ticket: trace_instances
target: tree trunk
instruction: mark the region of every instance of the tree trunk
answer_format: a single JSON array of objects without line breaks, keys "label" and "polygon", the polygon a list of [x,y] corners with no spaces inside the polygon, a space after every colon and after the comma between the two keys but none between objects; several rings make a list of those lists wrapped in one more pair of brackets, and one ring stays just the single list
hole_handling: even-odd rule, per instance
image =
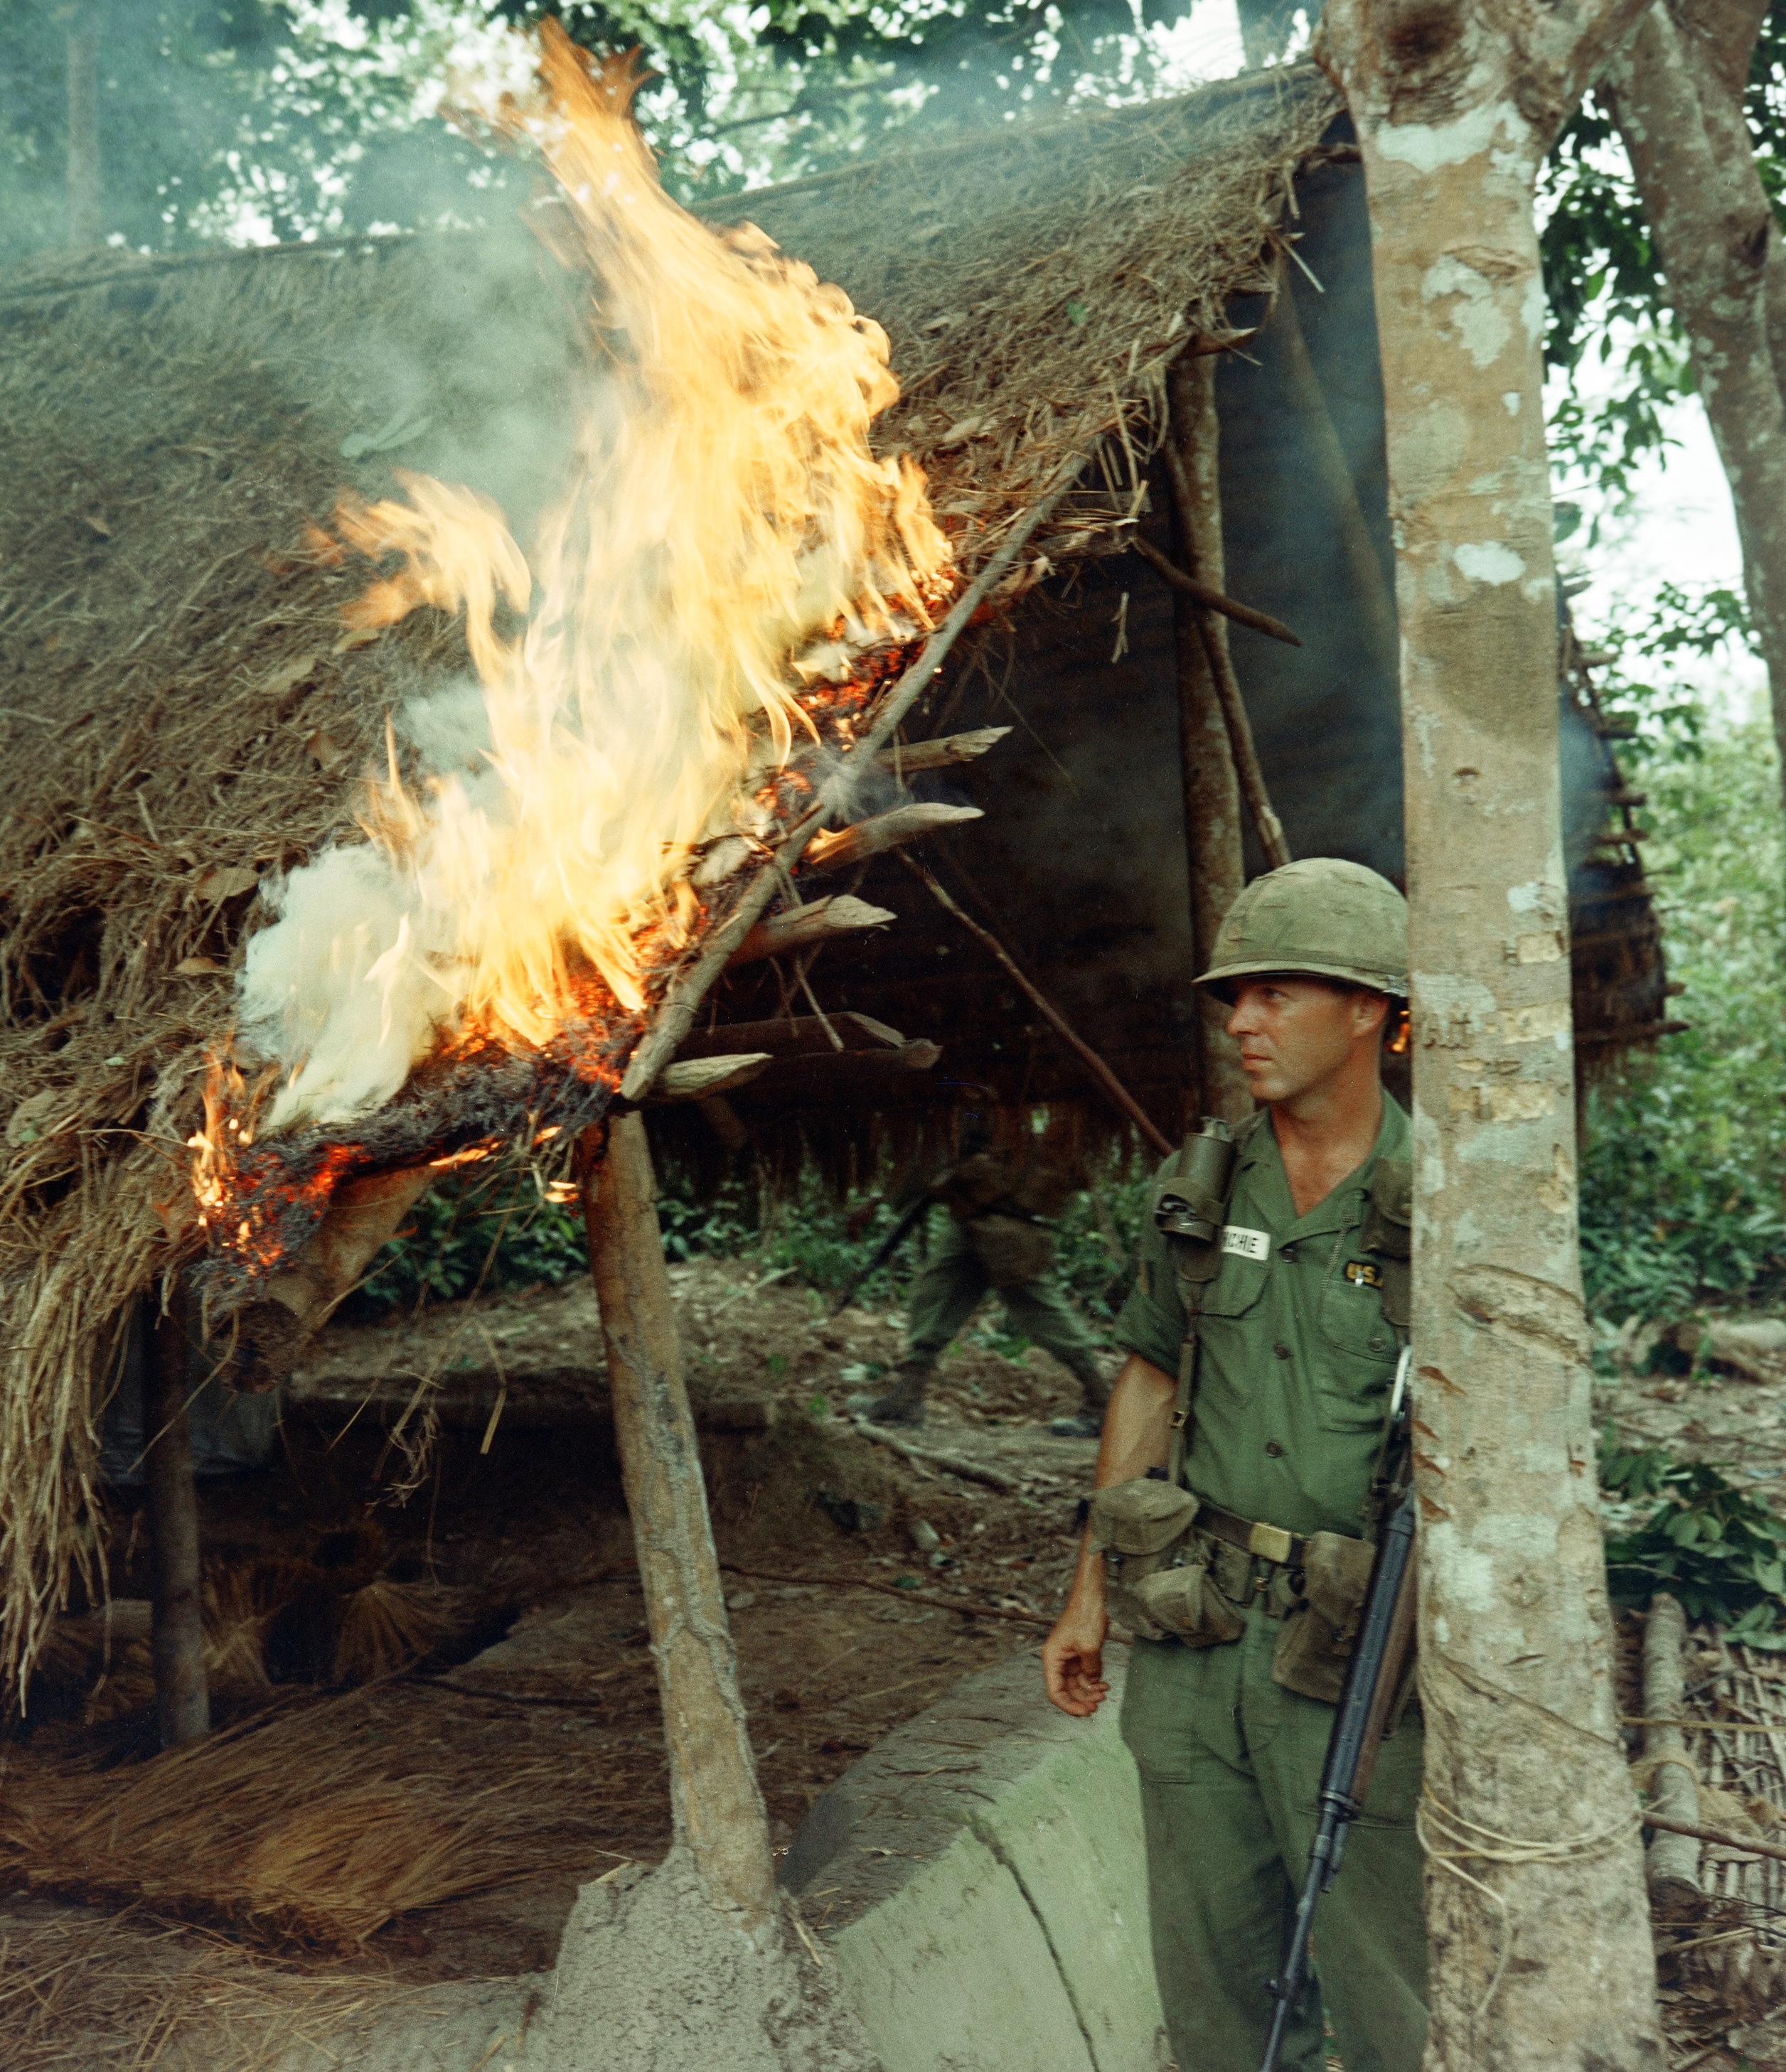
[{"label": "tree trunk", "polygon": [[[1227,627],[1182,594],[1173,593],[1182,774],[1193,955],[1197,971],[1208,968],[1218,927],[1245,884],[1239,787],[1224,713],[1205,639],[1225,652]],[[1219,421],[1215,401],[1215,356],[1196,354],[1179,359],[1170,370],[1169,471],[1173,486],[1179,562],[1189,573],[1220,590],[1225,586],[1219,483]],[[1225,1034],[1226,1005],[1200,989],[1198,1058],[1201,1112],[1238,1123],[1253,1108],[1234,1042]]]},{"label": "tree trunk", "polygon": [[1652,2072],[1663,2063],[1641,1854],[1616,1716],[1578,1250],[1566,889],[1560,832],[1554,568],[1539,360],[1544,303],[1533,208],[1536,171],[1564,117],[1634,15],[1630,0],[1586,0],[1570,11],[1508,7],[1499,0],[1330,0],[1321,56],[1345,91],[1362,147],[1370,209],[1400,630],[1414,1033],[1415,1480],[1420,1508],[1420,1690],[1426,1723],[1427,1914],[1433,1955],[1429,2068]]},{"label": "tree trunk", "polygon": [[91,10],[82,6],[75,12],[66,34],[67,101],[65,181],[68,249],[78,253],[100,245],[103,235],[102,191],[98,101],[99,35]]},{"label": "tree trunk", "polygon": [[643,1119],[631,1112],[610,1120],[604,1154],[598,1129],[585,1136],[582,1198],[592,1273],[599,1303],[615,1435],[656,1667],[669,1756],[673,1827],[713,1905],[755,1942],[780,1920],[767,1823],[741,1698],[658,1227],[654,1178]]},{"label": "tree trunk", "polygon": [[1663,270],[1668,298],[1689,339],[1700,393],[1729,485],[1743,551],[1746,590],[1769,676],[1775,731],[1786,766],[1786,407],[1775,334],[1786,331],[1786,260],[1742,112],[1742,89],[1767,0],[1706,0],[1697,8],[1653,2],[1608,69],[1604,85],[1628,152],[1642,206]]},{"label": "tree trunk", "polygon": [[144,1368],[146,1493],[151,1550],[151,1651],[160,1745],[166,1749],[203,1737],[210,1725],[201,1607],[200,1536],[188,1416],[191,1363],[186,1297],[177,1287],[165,1313],[154,1318]]}]

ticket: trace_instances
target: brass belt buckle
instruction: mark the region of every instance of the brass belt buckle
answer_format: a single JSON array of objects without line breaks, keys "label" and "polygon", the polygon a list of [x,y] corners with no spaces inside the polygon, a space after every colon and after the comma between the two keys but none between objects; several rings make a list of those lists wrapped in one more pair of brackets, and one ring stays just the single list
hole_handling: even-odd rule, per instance
[{"label": "brass belt buckle", "polygon": [[1280,1564],[1287,1564],[1292,1550],[1293,1536],[1285,1530],[1262,1523],[1254,1523],[1251,1527],[1248,1541],[1248,1551],[1252,1554]]}]

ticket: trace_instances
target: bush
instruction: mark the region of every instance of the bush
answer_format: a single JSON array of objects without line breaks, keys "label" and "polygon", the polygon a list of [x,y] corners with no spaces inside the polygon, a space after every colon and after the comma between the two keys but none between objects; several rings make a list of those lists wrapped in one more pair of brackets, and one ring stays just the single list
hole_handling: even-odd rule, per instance
[{"label": "bush", "polygon": [[1685,984],[1677,1010],[1693,1026],[1624,1065],[1620,1077],[1591,1092],[1582,1170],[1581,1216],[1584,1276],[1591,1307],[1606,1317],[1677,1318],[1705,1301],[1774,1301],[1786,1294],[1786,1115],[1780,1093],[1786,1079],[1786,980],[1780,948],[1786,938],[1786,880],[1777,763],[1769,730],[1751,723],[1703,735],[1695,749],[1652,761],[1642,771],[1656,838],[1649,845],[1670,976]]}]

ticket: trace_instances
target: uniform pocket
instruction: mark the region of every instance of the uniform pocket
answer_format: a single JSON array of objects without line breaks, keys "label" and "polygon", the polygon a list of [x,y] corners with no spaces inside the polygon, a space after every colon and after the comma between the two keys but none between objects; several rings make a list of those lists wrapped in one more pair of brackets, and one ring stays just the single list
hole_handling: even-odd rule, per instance
[{"label": "uniform pocket", "polygon": [[1387,1392],[1398,1353],[1394,1332],[1383,1314],[1378,1291],[1364,1281],[1346,1280],[1343,1269],[1348,1256],[1343,1253],[1320,1292],[1317,1322],[1324,1356],[1315,1391],[1318,1421],[1325,1430],[1344,1433],[1377,1429],[1385,1413]]}]

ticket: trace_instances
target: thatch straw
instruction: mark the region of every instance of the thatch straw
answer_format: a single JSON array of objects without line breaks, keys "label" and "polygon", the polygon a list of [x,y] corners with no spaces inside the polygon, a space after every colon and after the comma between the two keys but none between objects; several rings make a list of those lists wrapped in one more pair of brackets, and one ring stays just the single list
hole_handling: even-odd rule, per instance
[{"label": "thatch straw", "polygon": [[[96,1378],[119,1318],[170,1262],[161,1213],[186,1199],[185,1154],[206,1048],[224,1034],[256,878],[299,861],[348,824],[351,781],[393,704],[465,667],[459,628],[423,611],[368,645],[343,636],[340,612],[366,576],[298,545],[344,487],[381,491],[385,462],[343,459],[342,442],[408,411],[430,421],[399,456],[406,465],[472,479],[521,390],[549,427],[575,335],[561,278],[545,278],[511,238],[414,240],[179,267],[104,264],[0,286],[0,419],[7,427],[8,487],[0,522],[0,725],[9,781],[0,841],[0,1322],[8,1361],[0,1399],[0,1667],[23,1683],[43,1626],[80,1574],[97,1596]],[[883,430],[921,458],[969,574],[1063,457],[1112,425],[1110,480],[1130,482],[1157,434],[1163,367],[1195,328],[1219,326],[1229,295],[1261,285],[1267,249],[1282,239],[1290,173],[1313,150],[1335,105],[1319,76],[1307,70],[809,181],[737,204],[888,326],[907,395]],[[1089,491],[1039,545],[1056,563],[1093,550],[1130,501]],[[553,442],[513,435],[510,458]]]},{"label": "thatch straw", "polygon": [[7,2072],[256,2072],[348,2062],[334,2045],[380,2021],[428,2016],[449,2002],[455,1989],[404,1983],[378,1971],[294,1970],[202,1930],[34,1906],[0,1915],[0,2028]]},{"label": "thatch straw", "polygon": [[0,1863],[32,1890],[107,1906],[141,1905],[165,1916],[226,1926],[275,1946],[292,1942],[346,1951],[357,1947],[393,1917],[554,1867],[576,1869],[599,1852],[575,1840],[553,1770],[543,1764],[511,1770],[475,1793],[409,1762],[376,1725],[364,1693],[299,1709],[283,1708],[134,1766],[93,1775],[14,1774],[0,1803]]},{"label": "thatch straw", "polygon": [[476,1593],[434,1584],[397,1582],[378,1577],[343,1599],[334,1659],[334,1679],[340,1684],[368,1684],[408,1669],[468,1631],[478,1615]]}]

